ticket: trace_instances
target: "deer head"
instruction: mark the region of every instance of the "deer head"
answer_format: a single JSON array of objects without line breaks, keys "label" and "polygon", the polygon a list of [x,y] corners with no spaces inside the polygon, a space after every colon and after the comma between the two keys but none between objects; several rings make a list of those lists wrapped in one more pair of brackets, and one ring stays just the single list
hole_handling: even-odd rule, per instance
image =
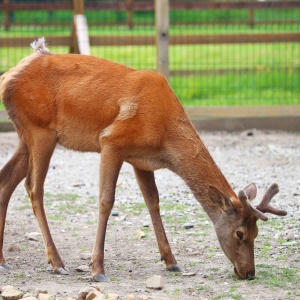
[{"label": "deer head", "polygon": [[281,216],[285,216],[287,212],[270,206],[270,202],[275,195],[279,192],[279,188],[277,184],[272,184],[266,192],[260,204],[255,208],[250,203],[256,196],[257,192],[256,185],[252,183],[244,189],[239,192],[237,197],[236,202],[232,202],[228,196],[214,187],[210,186],[208,194],[210,199],[218,208],[212,219],[214,223],[219,242],[224,252],[228,258],[234,265],[234,271],[237,277],[241,279],[254,279],[255,275],[254,250],[254,240],[258,233],[257,220],[267,221],[269,219],[264,213],[270,213]]}]

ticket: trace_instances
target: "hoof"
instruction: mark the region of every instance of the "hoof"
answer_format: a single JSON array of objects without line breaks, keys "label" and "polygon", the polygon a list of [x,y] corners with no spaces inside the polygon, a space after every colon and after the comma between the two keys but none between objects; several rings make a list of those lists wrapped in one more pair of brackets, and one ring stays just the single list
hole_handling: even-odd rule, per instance
[{"label": "hoof", "polygon": [[109,282],[110,280],[103,274],[97,274],[93,276],[93,281],[98,282]]},{"label": "hoof", "polygon": [[182,272],[181,268],[177,265],[170,265],[168,268],[167,266],[167,270],[173,272]]},{"label": "hoof", "polygon": [[4,263],[0,265],[0,270],[10,270],[13,268],[8,264]]},{"label": "hoof", "polygon": [[64,268],[61,267],[54,270],[55,275],[56,274],[63,275],[70,275],[70,272],[66,267]]}]

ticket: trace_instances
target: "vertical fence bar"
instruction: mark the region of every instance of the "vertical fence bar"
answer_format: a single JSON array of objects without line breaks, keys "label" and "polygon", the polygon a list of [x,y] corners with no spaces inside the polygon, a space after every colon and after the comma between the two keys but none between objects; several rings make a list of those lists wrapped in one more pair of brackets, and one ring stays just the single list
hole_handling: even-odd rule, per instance
[{"label": "vertical fence bar", "polygon": [[10,18],[11,12],[8,8],[8,4],[10,3],[10,0],[3,0],[3,3],[6,4],[7,4],[7,8],[4,12],[4,28],[7,32],[9,30],[10,26]]},{"label": "vertical fence bar", "polygon": [[170,71],[169,70],[169,0],[155,0],[155,7],[156,29],[156,35],[157,57],[157,71],[161,73],[169,80]]},{"label": "vertical fence bar", "polygon": [[73,23],[72,34],[72,41],[73,43],[70,49],[71,54],[72,53],[77,53],[89,55],[90,53],[90,47],[89,40],[87,23],[86,18],[84,14],[84,0],[73,0],[74,19]]}]

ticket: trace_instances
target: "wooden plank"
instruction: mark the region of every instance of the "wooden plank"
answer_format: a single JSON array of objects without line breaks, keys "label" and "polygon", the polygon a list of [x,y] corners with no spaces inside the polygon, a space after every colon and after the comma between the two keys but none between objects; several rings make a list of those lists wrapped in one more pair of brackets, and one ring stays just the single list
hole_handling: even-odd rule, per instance
[{"label": "wooden plank", "polygon": [[155,9],[156,31],[156,38],[157,60],[157,71],[163,74],[169,80],[169,0],[155,0]]},{"label": "wooden plank", "polygon": [[[180,2],[170,2],[170,10],[181,10],[185,9],[190,10],[198,9],[203,10],[209,10],[250,9],[295,9],[300,7],[299,1],[259,1],[251,2],[247,1],[231,2],[222,2],[200,1],[184,1]],[[7,4],[3,3],[0,4],[0,10],[49,10],[72,10],[73,7],[71,2],[63,2],[57,1],[50,3],[45,2],[43,3],[11,3]],[[90,2],[86,1],[85,8],[87,10],[126,10],[126,1],[114,2],[104,2],[100,1],[94,2]],[[136,2],[134,8],[135,11],[154,11],[154,5],[153,1],[142,1],[140,2]]]},{"label": "wooden plank", "polygon": [[296,116],[300,116],[300,105],[282,105],[278,106],[241,106],[203,107],[199,106],[195,107],[185,107],[187,114],[192,118],[227,118],[250,117],[273,117]]},{"label": "wooden plank", "polygon": [[[284,33],[274,34],[271,33],[267,34],[235,34],[213,35],[177,36],[170,36],[169,39],[170,45],[184,45],[207,44],[230,44],[253,43],[268,43],[295,42],[299,43],[300,39],[300,33]],[[90,46],[115,46],[138,45],[155,45],[155,36],[90,36]],[[34,39],[34,37],[13,37],[9,38],[0,38],[0,47],[27,47]],[[72,37],[56,36],[50,36],[45,38],[50,46],[68,46],[73,45]]]}]

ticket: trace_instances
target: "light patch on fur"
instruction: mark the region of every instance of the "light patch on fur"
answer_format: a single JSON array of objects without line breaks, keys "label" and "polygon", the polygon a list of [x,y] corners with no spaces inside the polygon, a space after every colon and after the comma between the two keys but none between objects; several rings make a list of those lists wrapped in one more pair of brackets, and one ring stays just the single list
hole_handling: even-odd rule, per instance
[{"label": "light patch on fur", "polygon": [[134,117],[135,113],[136,114],[138,107],[137,98],[135,97],[131,98],[123,98],[119,99],[118,103],[120,107],[120,111],[118,117],[117,115],[116,121],[119,121],[128,119]]},{"label": "light patch on fur", "polygon": [[107,137],[113,133],[114,123],[118,121],[123,121],[132,118],[136,115],[138,108],[138,99],[137,97],[133,97],[131,98],[120,98],[117,103],[120,107],[120,109],[119,113],[115,119],[110,125],[105,128],[100,132],[99,137],[100,139],[106,137]]},{"label": "light patch on fur", "polygon": [[46,46],[45,40],[43,36],[42,38],[38,39],[38,40],[31,43],[31,48],[34,50],[34,54],[33,54],[22,59],[16,66],[12,68],[1,76],[0,79],[0,98],[3,98],[4,93],[8,84],[13,80],[15,79],[17,75],[21,73],[24,69],[26,67],[35,59],[37,58],[37,55],[46,54],[51,54],[51,53]]},{"label": "light patch on fur", "polygon": [[35,53],[38,52],[42,54],[51,54],[51,53],[47,47],[46,46],[46,42],[44,37],[42,37],[37,40],[36,40],[30,44],[31,48],[33,49]]}]

